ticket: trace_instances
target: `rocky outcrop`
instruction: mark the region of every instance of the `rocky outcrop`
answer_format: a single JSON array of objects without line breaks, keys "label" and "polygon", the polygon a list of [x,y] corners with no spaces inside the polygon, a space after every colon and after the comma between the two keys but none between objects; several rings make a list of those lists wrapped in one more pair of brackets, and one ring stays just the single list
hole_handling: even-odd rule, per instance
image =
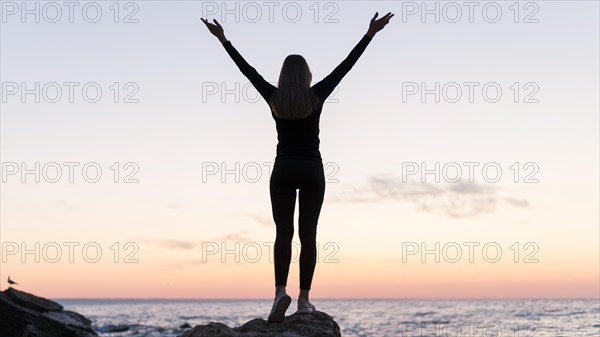
[{"label": "rocky outcrop", "polygon": [[286,337],[341,337],[340,327],[326,312],[316,311],[315,313],[309,314],[293,314],[286,317],[282,323],[268,323],[266,320],[258,318],[251,320],[240,326],[232,328],[222,323],[217,322],[213,322],[203,325],[199,325],[191,329],[184,332],[180,337],[265,337],[269,336]]},{"label": "rocky outcrop", "polygon": [[87,337],[98,336],[91,328],[91,321],[79,314],[74,312],[63,310],[63,306],[53,301],[11,288],[0,293],[0,336],[7,337]]}]

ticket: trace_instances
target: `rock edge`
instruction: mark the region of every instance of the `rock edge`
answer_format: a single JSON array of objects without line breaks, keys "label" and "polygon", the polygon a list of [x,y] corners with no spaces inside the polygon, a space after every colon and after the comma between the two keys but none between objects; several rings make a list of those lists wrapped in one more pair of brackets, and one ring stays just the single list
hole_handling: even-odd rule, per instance
[{"label": "rock edge", "polygon": [[238,327],[232,328],[220,322],[211,322],[207,324],[196,326],[192,329],[186,331],[179,337],[265,337],[269,336],[286,337],[341,337],[340,327],[331,316],[324,312],[317,311],[311,314],[299,314],[295,313],[286,317],[282,323],[268,323],[265,319],[257,318],[253,319]]}]

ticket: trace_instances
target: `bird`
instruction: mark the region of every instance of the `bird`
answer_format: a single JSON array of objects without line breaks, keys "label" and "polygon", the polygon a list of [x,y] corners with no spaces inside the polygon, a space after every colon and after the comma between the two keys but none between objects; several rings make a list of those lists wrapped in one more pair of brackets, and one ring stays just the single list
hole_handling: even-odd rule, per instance
[{"label": "bird", "polygon": [[13,285],[18,285],[18,283],[17,283],[10,278],[10,276],[8,276],[8,280],[7,281],[9,285],[9,287]]}]

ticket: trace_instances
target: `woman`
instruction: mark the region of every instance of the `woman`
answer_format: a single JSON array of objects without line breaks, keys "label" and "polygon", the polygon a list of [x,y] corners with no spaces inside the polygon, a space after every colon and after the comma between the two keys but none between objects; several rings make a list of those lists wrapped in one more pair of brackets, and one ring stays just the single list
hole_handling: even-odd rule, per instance
[{"label": "woman", "polygon": [[278,135],[277,153],[270,179],[270,193],[273,218],[276,225],[276,238],[274,247],[275,297],[268,322],[283,322],[285,313],[291,302],[291,298],[285,291],[291,257],[292,240],[294,232],[293,222],[297,189],[299,206],[299,235],[301,243],[300,264],[300,290],[297,306],[297,313],[313,313],[317,308],[308,300],[316,262],[316,236],[317,224],[324,197],[325,183],[322,160],[319,149],[319,120],[323,103],[358,59],[376,33],[384,28],[394,14],[390,12],[383,17],[377,20],[378,12],[372,18],[367,32],[353,49],[344,61],[320,82],[311,87],[312,74],[304,58],[300,55],[293,54],[286,57],[282,66],[277,87],[270,84],[251,66],[243,58],[225,37],[223,27],[214,19],[214,24],[202,19],[211,33],[217,37],[240,70],[250,81],[269,105],[271,114],[275,121]]}]

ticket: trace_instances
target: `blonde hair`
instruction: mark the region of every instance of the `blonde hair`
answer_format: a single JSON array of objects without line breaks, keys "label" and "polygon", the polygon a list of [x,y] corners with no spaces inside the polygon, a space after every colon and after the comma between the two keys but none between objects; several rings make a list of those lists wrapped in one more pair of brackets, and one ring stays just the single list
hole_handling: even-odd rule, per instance
[{"label": "blonde hair", "polygon": [[301,119],[307,117],[317,109],[321,103],[319,99],[310,89],[310,83],[312,79],[312,75],[306,61],[301,55],[293,54],[287,56],[283,63],[280,74],[278,83],[278,87],[274,92],[270,100],[269,104],[276,116],[280,118],[289,119]]}]

